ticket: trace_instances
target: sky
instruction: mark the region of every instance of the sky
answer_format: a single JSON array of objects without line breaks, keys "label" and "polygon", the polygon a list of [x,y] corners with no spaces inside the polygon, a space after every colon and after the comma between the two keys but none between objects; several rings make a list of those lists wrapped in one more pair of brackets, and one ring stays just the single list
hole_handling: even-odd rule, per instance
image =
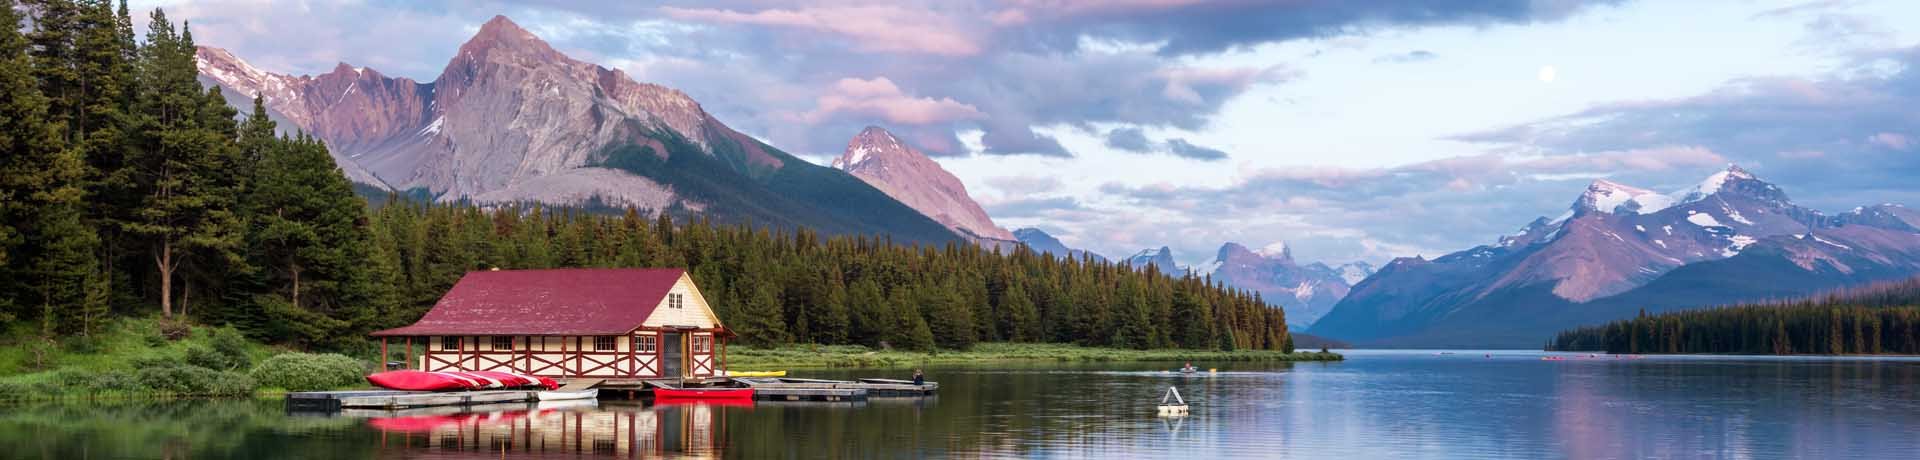
[{"label": "sky", "polygon": [[326,72],[341,61],[423,81],[432,81],[459,46],[493,15],[505,15],[569,55],[687,92],[727,125],[823,165],[866,125],[888,128],[956,174],[1002,227],[1041,227],[1070,245],[1114,257],[1167,245],[1181,264],[1202,265],[1224,241],[1259,247],[1285,242],[1299,260],[1338,263],[1439,255],[1488,243],[1538,217],[1561,215],[1592,180],[1603,178],[1657,190],[1681,189],[1734,163],[1785,189],[1797,203],[1832,213],[1875,202],[1920,203],[1920,16],[1920,1],[1611,0],[1237,0],[665,1],[661,2],[168,0],[132,2],[136,10],[166,9],[169,19],[190,21],[198,43],[226,48],[266,70],[297,74]]}]

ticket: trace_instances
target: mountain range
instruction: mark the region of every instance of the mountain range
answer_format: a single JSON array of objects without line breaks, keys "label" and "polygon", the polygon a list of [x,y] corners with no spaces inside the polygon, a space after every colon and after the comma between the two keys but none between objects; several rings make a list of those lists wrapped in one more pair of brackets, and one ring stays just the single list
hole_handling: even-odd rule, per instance
[{"label": "mountain range", "polygon": [[264,71],[220,48],[202,47],[197,53],[202,80],[242,99],[259,94],[273,117],[327,142],[342,170],[353,180],[376,188],[418,192],[438,200],[493,204],[527,202],[616,207],[708,216],[724,221],[806,227],[831,234],[887,234],[904,241],[940,242],[960,239],[955,231],[851,174],[807,162],[728,127],[679,90],[635,81],[623,72],[572,59],[504,17],[495,17],[459,48],[434,82],[421,82],[343,63],[318,76],[294,76]]},{"label": "mountain range", "polygon": [[1026,245],[1035,252],[1076,259],[1084,257],[1089,257],[1096,261],[1105,262],[1110,260],[1099,254],[1079,249],[1070,248],[1053,236],[1038,228],[1029,227],[1013,230],[1013,234],[1021,243]]},{"label": "mountain range", "polygon": [[1199,267],[1176,266],[1170,247],[1142,250],[1122,262],[1136,267],[1153,266],[1172,273],[1191,272],[1226,285],[1259,293],[1266,302],[1284,308],[1289,328],[1305,330],[1333,308],[1341,300],[1347,296],[1352,286],[1374,273],[1373,266],[1364,262],[1353,262],[1334,267],[1321,262],[1302,264],[1295,261],[1290,248],[1283,241],[1255,250],[1234,242],[1226,242],[1219,248],[1214,259]]},{"label": "mountain range", "polygon": [[1895,205],[1867,206],[1834,217],[1794,204],[1783,190],[1734,165],[1688,188],[1664,194],[1605,180],[1594,181],[1560,219],[1539,218],[1495,242],[1429,260],[1418,257],[1396,259],[1356,286],[1309,332],[1366,346],[1454,347],[1459,346],[1536,347],[1561,328],[1634,316],[1638,313],[1804,295],[1852,284],[1904,277],[1920,271],[1920,213]]}]

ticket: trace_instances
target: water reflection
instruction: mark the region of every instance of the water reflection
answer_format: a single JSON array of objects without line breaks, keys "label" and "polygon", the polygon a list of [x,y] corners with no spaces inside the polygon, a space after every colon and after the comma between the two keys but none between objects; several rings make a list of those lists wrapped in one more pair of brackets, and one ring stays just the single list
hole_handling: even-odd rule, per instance
[{"label": "water reflection", "polygon": [[[1118,364],[993,366],[928,370],[943,386],[938,397],[836,402],[758,402],[747,406],[663,405],[623,401],[541,406],[516,405],[400,412],[346,412],[315,417],[288,415],[278,401],[188,401],[0,406],[0,458],[780,458],[1060,457],[1173,458],[1778,458],[1907,458],[1920,444],[1920,360],[1690,357],[1542,360],[1539,353],[1354,352],[1346,363],[1217,364],[1221,372],[1182,376],[1151,365]],[[1187,417],[1158,417],[1156,407],[1167,386],[1177,386],[1193,408]],[[803,376],[840,379],[898,376],[888,371],[806,371]]]}]

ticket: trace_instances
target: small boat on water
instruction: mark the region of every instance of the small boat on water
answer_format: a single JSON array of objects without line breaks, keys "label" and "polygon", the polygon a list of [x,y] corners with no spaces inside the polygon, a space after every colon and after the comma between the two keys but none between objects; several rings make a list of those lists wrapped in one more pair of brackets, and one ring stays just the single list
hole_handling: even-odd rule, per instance
[{"label": "small boat on water", "polygon": [[573,391],[543,391],[536,393],[536,400],[541,401],[557,401],[597,399],[599,389],[595,388],[589,388],[589,389]]},{"label": "small boat on water", "polygon": [[729,376],[736,377],[785,377],[788,371],[782,370],[779,371],[733,371],[729,372]]},{"label": "small boat on water", "polygon": [[1157,407],[1157,414],[1160,416],[1184,416],[1188,414],[1189,410],[1189,406],[1184,401],[1175,387],[1169,387],[1168,392],[1164,395],[1162,400]]},{"label": "small boat on water", "polygon": [[690,400],[694,399],[705,400],[752,400],[756,391],[751,388],[655,388],[654,393],[655,399],[667,399]]}]

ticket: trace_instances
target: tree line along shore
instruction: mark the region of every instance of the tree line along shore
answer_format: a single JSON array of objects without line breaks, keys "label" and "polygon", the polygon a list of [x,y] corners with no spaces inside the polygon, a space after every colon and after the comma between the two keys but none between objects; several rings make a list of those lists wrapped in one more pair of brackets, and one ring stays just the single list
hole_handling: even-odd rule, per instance
[{"label": "tree line along shore", "polygon": [[1778,355],[1805,354],[1832,355],[1877,354],[1920,354],[1920,277],[1865,286],[1792,301],[1764,302],[1648,315],[1642,312],[1638,317],[1561,332],[1547,344],[1547,351],[1603,351],[1613,353],[1773,354]]}]

